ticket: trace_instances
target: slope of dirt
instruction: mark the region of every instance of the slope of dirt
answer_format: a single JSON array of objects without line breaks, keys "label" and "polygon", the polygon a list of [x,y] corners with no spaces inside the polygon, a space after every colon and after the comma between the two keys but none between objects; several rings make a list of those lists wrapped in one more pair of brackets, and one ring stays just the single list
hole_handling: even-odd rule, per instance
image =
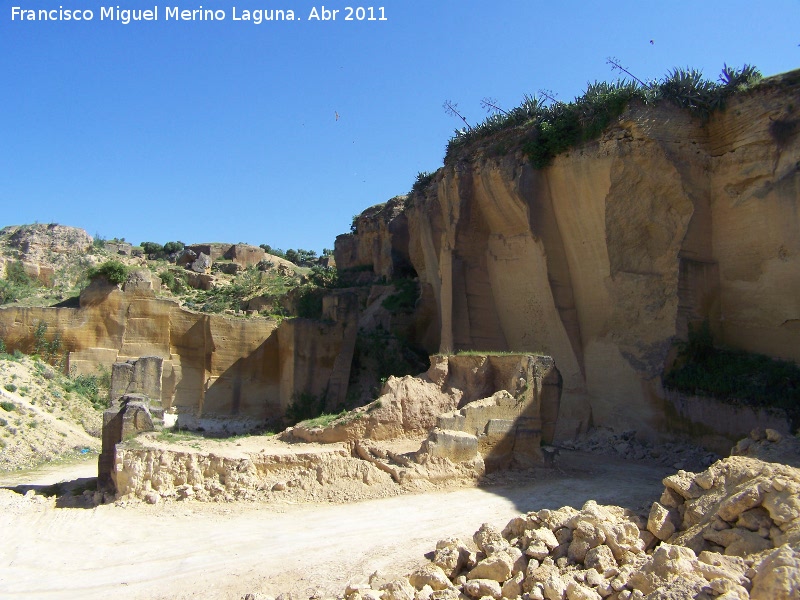
[{"label": "slope of dirt", "polygon": [[271,594],[291,592],[300,597],[328,597],[340,594],[348,582],[364,582],[376,569],[392,575],[406,574],[441,537],[468,536],[484,521],[500,527],[521,511],[569,505],[579,507],[589,498],[645,511],[659,492],[665,471],[662,467],[595,457],[579,453],[563,453],[559,468],[535,480],[533,472],[518,472],[502,485],[485,489],[468,488],[342,504],[295,504],[237,503],[224,505],[195,503],[104,505],[91,509],[56,509],[54,501],[29,493],[29,497],[0,489],[0,527],[4,541],[0,548],[0,597],[73,598],[167,599],[212,598],[238,598],[247,593]]},{"label": "slope of dirt", "polygon": [[63,457],[99,450],[102,424],[102,414],[89,399],[71,387],[74,382],[43,362],[24,356],[17,358],[7,355],[0,355],[0,472],[28,468]]}]

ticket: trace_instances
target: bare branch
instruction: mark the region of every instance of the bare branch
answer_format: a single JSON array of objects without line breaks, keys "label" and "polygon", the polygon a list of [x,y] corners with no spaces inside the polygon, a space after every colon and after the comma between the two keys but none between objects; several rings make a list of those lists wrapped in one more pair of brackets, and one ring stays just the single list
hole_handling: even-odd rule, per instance
[{"label": "bare branch", "polygon": [[496,99],[493,99],[489,97],[484,97],[480,103],[481,107],[490,112],[494,111],[503,113],[507,116],[510,116],[510,114],[499,106]]},{"label": "bare branch", "polygon": [[621,65],[620,61],[614,57],[608,57],[606,62],[612,66],[612,71],[617,70],[626,74],[636,81],[644,87],[651,87],[640,79],[631,73],[631,72]]},{"label": "bare branch", "polygon": [[551,90],[545,89],[538,90],[538,94],[548,100],[552,103],[557,103],[558,101],[556,97],[558,95]]},{"label": "bare branch", "polygon": [[463,115],[458,111],[457,104],[450,101],[446,100],[443,105],[444,110],[448,115],[457,117],[463,121],[468,129],[471,130],[472,128]]}]

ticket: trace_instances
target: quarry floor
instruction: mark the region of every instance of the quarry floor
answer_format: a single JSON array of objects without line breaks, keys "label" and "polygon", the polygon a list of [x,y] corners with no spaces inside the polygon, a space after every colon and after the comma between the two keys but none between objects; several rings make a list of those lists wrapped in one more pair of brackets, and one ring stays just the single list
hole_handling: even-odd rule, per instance
[{"label": "quarry floor", "polygon": [[482,487],[463,487],[351,503],[295,504],[173,502],[154,506],[142,503],[97,506],[93,508],[58,508],[54,500],[38,494],[22,495],[27,485],[40,492],[42,486],[64,481],[80,484],[96,474],[92,460],[27,472],[0,475],[0,598],[57,598],[180,599],[215,598],[238,599],[248,592],[275,595],[289,591],[301,598],[340,596],[348,582],[366,581],[375,570],[391,575],[408,573],[443,537],[456,536],[468,539],[483,521],[501,527],[517,513],[566,505],[580,507],[588,498],[646,511],[662,490],[661,479],[671,471],[663,467],[566,451],[559,456],[555,469],[512,473],[493,478],[496,484]]}]

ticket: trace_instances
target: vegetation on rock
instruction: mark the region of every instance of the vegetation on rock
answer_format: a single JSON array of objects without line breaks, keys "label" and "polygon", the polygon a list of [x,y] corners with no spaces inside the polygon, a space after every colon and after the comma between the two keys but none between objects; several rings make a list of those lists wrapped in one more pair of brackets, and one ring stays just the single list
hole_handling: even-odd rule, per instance
[{"label": "vegetation on rock", "polygon": [[[638,100],[649,105],[665,101],[690,110],[705,119],[714,111],[723,108],[728,97],[757,83],[762,78],[760,73],[754,66],[746,65],[740,69],[724,66],[717,82],[705,79],[699,70],[687,68],[675,68],[662,79],[645,82],[633,76],[614,59],[609,59],[610,65],[631,77],[613,82],[591,82],[584,93],[571,102],[556,101],[551,92],[540,92],[539,97],[526,95],[521,105],[508,111],[503,110],[492,103],[486,104],[493,112],[477,126],[456,130],[455,135],[448,143],[445,159],[446,164],[453,161],[457,152],[472,142],[487,138],[501,131],[517,130],[525,134],[522,150],[536,169],[546,166],[559,154],[580,144],[597,138],[612,121],[621,115],[631,101]],[[419,174],[415,187],[426,186],[425,174]]]},{"label": "vegetation on rock", "polygon": [[109,283],[117,285],[124,284],[128,276],[128,268],[122,262],[115,260],[109,260],[96,267],[90,268],[87,273],[88,280],[94,281],[99,278],[105,278]]},{"label": "vegetation on rock", "polygon": [[792,420],[795,427],[800,425],[800,367],[794,363],[775,359],[767,356],[731,348],[719,348],[714,345],[709,323],[705,321],[702,325],[690,329],[688,341],[678,343],[679,353],[674,367],[664,378],[665,387],[689,394],[710,396],[733,403],[742,403],[748,405],[779,408],[785,410]]}]

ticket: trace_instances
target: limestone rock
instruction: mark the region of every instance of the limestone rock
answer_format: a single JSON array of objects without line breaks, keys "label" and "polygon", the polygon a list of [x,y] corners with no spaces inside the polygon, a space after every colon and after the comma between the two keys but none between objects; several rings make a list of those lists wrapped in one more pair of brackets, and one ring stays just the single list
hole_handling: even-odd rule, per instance
[{"label": "limestone rock", "polygon": [[501,594],[503,598],[512,599],[522,596],[523,590],[522,584],[524,580],[524,572],[518,572],[514,576],[503,583],[501,590]]},{"label": "limestone rock", "polygon": [[490,556],[496,552],[506,549],[509,545],[500,532],[493,526],[488,523],[483,523],[473,536],[473,540],[480,550],[488,556]]},{"label": "limestone rock", "polygon": [[427,585],[433,590],[442,590],[451,587],[450,581],[444,571],[438,566],[434,564],[425,564],[411,573],[408,578],[410,584],[419,591]]},{"label": "limestone rock", "polygon": [[470,553],[469,549],[459,540],[455,538],[451,538],[446,540],[441,540],[437,545],[432,562],[436,566],[440,567],[449,578],[455,577],[466,564]]},{"label": "limestone rock", "polygon": [[566,594],[568,600],[602,600],[602,596],[594,590],[578,583],[573,581],[567,585]]},{"label": "limestone rock", "polygon": [[584,561],[584,566],[588,569],[593,569],[599,573],[603,573],[610,569],[617,567],[617,563],[611,550],[607,545],[599,545],[589,550],[586,554]]},{"label": "limestone rock", "polygon": [[473,598],[482,598],[486,596],[499,600],[502,596],[502,590],[500,585],[497,581],[488,579],[474,579],[467,582],[463,588],[463,592],[467,595]]},{"label": "limestone rock", "polygon": [[653,504],[648,518],[647,529],[649,531],[660,540],[664,541],[669,539],[675,531],[675,525],[673,524],[669,510],[657,502]]},{"label": "limestone rock", "polygon": [[514,561],[508,553],[503,550],[499,550],[492,553],[486,558],[478,563],[467,575],[467,579],[490,579],[502,583],[511,577],[514,565]]},{"label": "limestone rock", "polygon": [[387,582],[381,585],[380,589],[383,593],[382,600],[414,600],[415,596],[415,590],[407,579],[396,579]]},{"label": "limestone rock", "polygon": [[551,572],[543,581],[543,589],[544,597],[548,600],[564,600],[567,591],[568,585],[560,575],[556,572]]},{"label": "limestone rock", "polygon": [[800,551],[784,544],[765,557],[756,568],[756,573],[752,581],[752,588],[749,595],[752,600],[791,600],[800,597]]},{"label": "limestone rock", "polygon": [[189,265],[189,269],[196,273],[206,274],[210,274],[212,263],[211,257],[204,253],[200,253],[196,259]]}]

